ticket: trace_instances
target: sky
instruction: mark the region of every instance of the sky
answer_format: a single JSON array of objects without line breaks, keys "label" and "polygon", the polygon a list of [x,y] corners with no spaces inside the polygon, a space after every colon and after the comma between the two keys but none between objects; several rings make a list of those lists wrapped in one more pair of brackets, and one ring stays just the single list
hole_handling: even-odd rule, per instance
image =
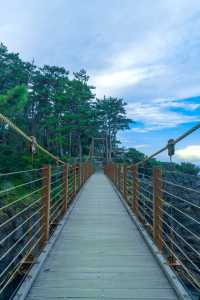
[{"label": "sky", "polygon": [[[170,138],[175,138],[200,121],[200,0],[53,0],[8,0],[2,1],[0,13],[0,41],[4,43],[10,51],[19,52],[23,59],[29,61],[35,60],[36,65],[42,65],[46,64],[63,66],[71,72],[85,68],[90,76],[90,83],[96,86],[96,97],[111,96],[123,98],[127,104],[127,116],[135,121],[130,130],[119,133],[119,137],[124,147],[134,147],[148,155],[165,145]],[[199,130],[176,146],[175,161],[184,160],[200,164],[200,132]],[[161,155],[157,158],[168,161],[167,153]]]}]

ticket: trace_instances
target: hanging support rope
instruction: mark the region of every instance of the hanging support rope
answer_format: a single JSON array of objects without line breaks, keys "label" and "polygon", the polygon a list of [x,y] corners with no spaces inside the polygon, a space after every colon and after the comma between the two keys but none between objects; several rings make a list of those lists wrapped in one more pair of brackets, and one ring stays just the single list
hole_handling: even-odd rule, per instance
[{"label": "hanging support rope", "polygon": [[0,121],[8,125],[19,134],[32,145],[33,145],[34,142],[34,148],[37,149],[37,148],[41,150],[44,153],[49,156],[54,160],[57,162],[55,163],[65,164],[65,162],[61,160],[56,156],[54,155],[44,148],[39,144],[37,142],[35,137],[29,136],[25,133],[10,120],[7,117],[0,113]]},{"label": "hanging support rope", "polygon": [[169,152],[168,144],[169,146],[169,141],[171,141],[173,140],[173,146],[174,148],[172,149],[172,142],[170,142],[170,147],[171,147],[170,151],[172,150],[173,153],[173,149],[175,152],[175,145],[182,140],[191,134],[195,131],[199,129],[200,129],[200,122],[198,123],[196,123],[198,124],[194,126],[190,129],[174,140],[175,139],[173,139],[169,140],[167,145],[154,153],[152,155],[148,156],[143,160],[142,160],[135,164],[137,165],[137,166],[142,164],[147,161],[153,158],[159,154],[163,152],[168,149]]}]

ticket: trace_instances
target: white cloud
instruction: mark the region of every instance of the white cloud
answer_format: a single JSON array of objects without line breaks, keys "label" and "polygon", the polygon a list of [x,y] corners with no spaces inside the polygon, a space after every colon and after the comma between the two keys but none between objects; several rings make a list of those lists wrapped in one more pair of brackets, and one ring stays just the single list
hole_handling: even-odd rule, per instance
[{"label": "white cloud", "polygon": [[[128,116],[145,125],[140,128],[134,128],[133,131],[145,132],[165,128],[171,128],[183,123],[199,120],[199,117],[186,115],[170,111],[171,108],[179,108],[192,111],[200,107],[198,103],[186,103],[182,101],[174,101],[174,99],[200,95],[199,79],[200,75],[198,63],[200,45],[199,18],[200,4],[199,0],[137,1],[126,0],[126,5],[122,6],[120,1],[80,1],[78,9],[75,1],[70,1],[70,6],[66,0],[54,1],[40,0],[28,1],[22,0],[18,1],[7,1],[1,6],[0,17],[1,40],[5,42],[11,50],[20,51],[25,59],[31,60],[34,56],[37,62],[64,66],[72,72],[84,67],[91,75],[91,82],[96,88],[97,97],[105,95],[123,96],[128,105]],[[44,43],[44,37],[50,36],[54,32],[52,39],[46,39]],[[145,104],[139,102],[137,96],[145,100]],[[153,97],[162,97],[153,101]],[[133,9],[135,13],[133,18]]]},{"label": "white cloud", "polygon": [[176,91],[176,95],[175,93],[176,98],[181,98],[179,99],[187,98],[195,96],[200,95],[200,86],[198,82],[195,84],[194,84],[190,82],[188,82],[190,83],[186,85],[182,85],[178,91]]},{"label": "white cloud", "polygon": [[[117,92],[118,89],[124,89],[122,94],[126,94],[126,88],[132,86],[134,91],[136,85],[145,79],[151,79],[151,84],[149,87],[149,80],[146,81],[147,88],[154,89],[162,88],[168,96],[171,92],[175,95],[178,89],[175,80],[181,82],[177,76],[179,70],[174,67],[179,58],[180,53],[176,52],[180,49],[187,38],[187,30],[188,26],[183,26],[183,22],[188,23],[190,16],[196,11],[192,4],[188,6],[187,1],[182,0],[181,3],[174,5],[174,1],[168,1],[167,5],[160,1],[155,5],[159,13],[159,26],[157,26],[157,22],[154,18],[155,12],[153,3],[149,7],[147,16],[138,6],[138,17],[133,19],[132,24],[133,27],[138,27],[139,31],[131,32],[127,39],[127,33],[131,28],[125,29],[123,33],[118,29],[123,42],[119,43],[118,39],[113,40],[109,47],[113,47],[113,53],[105,56],[105,63],[101,72],[95,69],[92,73],[93,80],[92,84],[96,85],[97,96],[101,96],[104,94],[111,94]],[[191,15],[186,14],[185,11],[189,12]],[[141,94],[145,92],[141,88]],[[187,86],[191,84],[190,81]]]},{"label": "white cloud", "polygon": [[105,72],[96,76],[94,79],[94,83],[96,84],[98,88],[118,88],[128,86],[131,84],[135,84],[146,77],[145,71],[143,70],[123,70],[121,71],[111,71]]},{"label": "white cloud", "polygon": [[199,162],[200,160],[200,145],[190,145],[188,146],[184,147],[186,148],[176,150],[176,155],[179,159],[192,161],[193,162]]},{"label": "white cloud", "polygon": [[199,121],[200,117],[196,116],[192,116],[186,115],[176,112],[170,111],[169,108],[171,107],[169,103],[163,106],[162,102],[155,102],[153,103],[144,103],[138,102],[132,103],[128,105],[127,110],[128,117],[132,119],[137,122],[142,122],[142,126],[131,129],[136,132],[146,132],[155,130],[159,130],[165,128],[172,128],[185,123]]},{"label": "white cloud", "polygon": [[147,144],[140,144],[132,146],[137,149],[140,149],[149,147],[149,145]]},{"label": "white cloud", "polygon": [[181,108],[186,110],[193,111],[199,108],[200,106],[200,104],[199,103],[195,103],[182,101],[182,99],[174,99],[166,98],[163,98],[159,99],[155,99],[151,102],[155,103],[161,107],[166,108]]},{"label": "white cloud", "polygon": [[100,73],[94,74],[93,78],[91,82],[92,84],[96,86],[97,94],[98,97],[102,96],[106,94],[112,94],[113,91],[116,90],[128,87],[129,86],[134,86],[138,84],[140,82],[145,79],[154,77],[163,72],[163,66],[148,66],[150,67],[146,67],[127,69],[117,70],[113,69],[105,70]]}]

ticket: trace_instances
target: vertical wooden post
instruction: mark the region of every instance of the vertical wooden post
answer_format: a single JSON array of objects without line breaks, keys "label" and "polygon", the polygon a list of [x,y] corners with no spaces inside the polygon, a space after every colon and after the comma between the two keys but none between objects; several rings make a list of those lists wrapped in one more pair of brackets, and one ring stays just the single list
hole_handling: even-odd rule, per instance
[{"label": "vertical wooden post", "polygon": [[160,168],[156,167],[154,167],[153,170],[153,235],[154,241],[160,251],[162,252],[163,245],[162,244],[162,230],[161,211],[162,204],[161,193],[161,172]]},{"label": "vertical wooden post", "polygon": [[84,163],[84,184],[86,180],[86,163]]},{"label": "vertical wooden post", "polygon": [[90,175],[90,165],[88,161],[88,179]]},{"label": "vertical wooden post", "polygon": [[89,178],[90,172],[90,166],[88,161],[87,166],[87,180]]},{"label": "vertical wooden post", "polygon": [[80,180],[81,188],[84,183],[84,163],[81,163],[80,168]]},{"label": "vertical wooden post", "polygon": [[86,182],[87,178],[87,163],[85,163],[84,170],[85,174],[84,172],[84,182]]},{"label": "vertical wooden post", "polygon": [[65,213],[67,209],[68,203],[68,165],[66,164],[64,165],[63,176],[64,189],[63,196],[63,213]]},{"label": "vertical wooden post", "polygon": [[114,164],[114,185],[117,186],[117,166],[118,165]]},{"label": "vertical wooden post", "polygon": [[125,200],[127,200],[127,165],[124,165],[123,170],[123,192]]},{"label": "vertical wooden post", "polygon": [[44,216],[42,220],[43,220],[42,225],[43,223],[43,237],[42,242],[45,243],[48,241],[49,237],[49,220],[50,202],[51,183],[51,168],[49,165],[45,165],[43,168],[42,172],[43,176],[43,193],[42,197],[43,207],[42,212]]},{"label": "vertical wooden post", "polygon": [[81,185],[85,184],[84,183],[84,163],[82,163],[81,168]]},{"label": "vertical wooden post", "polygon": [[77,172],[78,176],[78,192],[80,190],[81,184],[81,166],[80,162],[77,166],[78,170],[78,174]]},{"label": "vertical wooden post", "polygon": [[117,170],[117,183],[118,189],[120,192],[120,165],[119,163]]},{"label": "vertical wooden post", "polygon": [[133,211],[137,217],[139,215],[138,212],[139,209],[138,204],[138,196],[139,184],[138,173],[138,169],[136,165],[132,165],[132,181],[133,179],[132,188],[133,188],[132,191],[133,196],[132,201],[132,207]]},{"label": "vertical wooden post", "polygon": [[123,166],[119,165],[119,190],[121,194],[122,190],[122,177],[121,176],[122,174],[121,169],[122,171],[122,167]]},{"label": "vertical wooden post", "polygon": [[72,169],[72,198],[73,200],[76,194],[76,166],[77,165],[73,164]]},{"label": "vertical wooden post", "polygon": [[80,188],[81,190],[82,184],[82,163],[80,163],[79,166],[79,176]]},{"label": "vertical wooden post", "polygon": [[85,166],[85,182],[87,180],[88,174],[88,163],[86,161]]},{"label": "vertical wooden post", "polygon": [[90,163],[88,164],[89,172],[88,177],[92,176],[91,175],[91,164]]}]

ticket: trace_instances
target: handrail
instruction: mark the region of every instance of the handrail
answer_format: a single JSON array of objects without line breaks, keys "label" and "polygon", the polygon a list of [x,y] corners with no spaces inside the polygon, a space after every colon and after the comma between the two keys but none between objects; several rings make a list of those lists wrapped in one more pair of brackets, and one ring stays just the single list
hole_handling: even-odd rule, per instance
[{"label": "handrail", "polygon": [[[21,182],[19,185],[13,187],[5,190],[0,190],[0,194],[6,194],[2,199],[3,202],[0,210],[2,217],[0,221],[0,228],[7,226],[8,229],[2,231],[2,235],[0,243],[1,249],[1,255],[0,259],[1,263],[5,258],[5,262],[1,268],[0,273],[0,298],[8,298],[9,288],[13,280],[17,278],[16,282],[20,282],[22,272],[26,275],[36,259],[50,239],[60,221],[67,211],[80,189],[93,172],[93,168],[90,162],[84,162],[78,166],[65,164],[58,172],[51,172],[51,167],[47,165],[40,169],[42,174],[38,174],[38,169],[32,170],[32,176],[31,181],[26,182],[26,176],[22,178],[20,176],[21,173],[26,173],[26,171],[14,172],[9,173],[10,179],[16,180],[17,173]],[[18,187],[24,187],[17,194],[13,193]],[[55,178],[56,174],[60,178]]]},{"label": "handrail", "polygon": [[[32,144],[33,140],[32,137],[29,136],[17,126],[8,118],[4,115],[1,112],[0,114],[0,120],[11,127],[13,129],[19,134],[23,137]],[[58,157],[51,153],[35,141],[34,143],[36,147],[42,151],[44,153],[49,156],[58,163],[63,164],[65,164],[65,162],[58,158]]]},{"label": "handrail", "polygon": [[[175,145],[186,137],[188,136],[195,131],[199,129],[200,129],[200,122],[194,126],[190,129],[185,132],[180,136],[174,140],[173,141],[173,145]],[[162,148],[149,156],[148,156],[142,160],[135,164],[138,166],[149,160],[153,158],[159,154],[160,154],[166,150],[168,149],[168,144]]]},{"label": "handrail", "polygon": [[[155,166],[151,169],[153,175],[142,181],[141,177],[144,173],[138,172],[137,164],[130,166],[110,163],[104,166],[104,173],[108,176],[119,191],[128,205],[129,205],[139,222],[143,224],[144,228],[153,240],[159,251],[166,259],[167,263],[175,272],[185,287],[189,285],[193,287],[193,291],[200,292],[200,271],[198,262],[200,255],[198,248],[200,237],[199,231],[200,221],[199,217],[200,207],[195,201],[192,202],[195,190],[191,188],[180,185],[165,179],[162,174],[160,168]],[[177,195],[172,188],[178,187],[179,194]],[[142,170],[145,174],[146,169]],[[130,170],[129,174],[126,169]],[[196,197],[200,194],[197,192]]]}]

